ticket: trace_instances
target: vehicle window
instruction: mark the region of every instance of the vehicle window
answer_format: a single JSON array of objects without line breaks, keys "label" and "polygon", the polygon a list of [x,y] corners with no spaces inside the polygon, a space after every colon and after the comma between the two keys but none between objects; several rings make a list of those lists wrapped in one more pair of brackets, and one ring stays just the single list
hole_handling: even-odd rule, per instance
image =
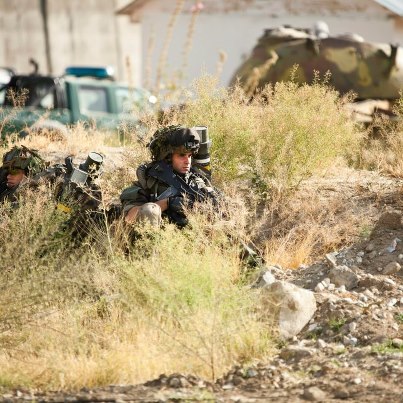
[{"label": "vehicle window", "polygon": [[129,113],[135,111],[143,110],[146,106],[147,102],[147,96],[137,89],[131,89],[121,87],[123,88],[116,88],[116,98],[118,113]]},{"label": "vehicle window", "polygon": [[80,109],[81,114],[91,114],[91,112],[101,112],[108,113],[107,90],[104,88],[88,86],[80,86],[78,90],[78,94]]}]

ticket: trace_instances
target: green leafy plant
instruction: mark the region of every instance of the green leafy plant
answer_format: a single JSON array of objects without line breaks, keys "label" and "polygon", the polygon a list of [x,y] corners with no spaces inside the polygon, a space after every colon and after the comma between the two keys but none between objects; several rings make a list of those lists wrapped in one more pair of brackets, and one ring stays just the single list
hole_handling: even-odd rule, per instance
[{"label": "green leafy plant", "polygon": [[398,322],[399,324],[403,324],[403,313],[396,313],[394,317],[397,323]]},{"label": "green leafy plant", "polygon": [[373,345],[371,349],[371,351],[376,353],[385,354],[397,352],[403,352],[403,346],[398,347],[394,345],[392,340],[389,339],[383,343]]},{"label": "green leafy plant", "polygon": [[338,332],[341,328],[346,322],[347,320],[344,318],[333,318],[329,320],[328,323],[329,328],[333,330],[334,332]]}]

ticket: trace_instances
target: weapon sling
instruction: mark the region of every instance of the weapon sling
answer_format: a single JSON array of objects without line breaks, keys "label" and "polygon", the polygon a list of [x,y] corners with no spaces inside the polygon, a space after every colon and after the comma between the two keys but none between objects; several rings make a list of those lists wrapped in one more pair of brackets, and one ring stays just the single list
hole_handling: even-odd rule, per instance
[{"label": "weapon sling", "polygon": [[176,189],[181,192],[186,193],[192,196],[197,200],[205,200],[205,195],[189,186],[183,179],[174,173],[171,166],[164,161],[160,161],[149,169],[148,174],[152,177],[162,181],[166,184]]}]

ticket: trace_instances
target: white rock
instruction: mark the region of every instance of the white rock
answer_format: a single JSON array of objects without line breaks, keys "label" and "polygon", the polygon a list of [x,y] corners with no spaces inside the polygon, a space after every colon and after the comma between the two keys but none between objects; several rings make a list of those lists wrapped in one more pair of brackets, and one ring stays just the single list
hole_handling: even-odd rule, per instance
[{"label": "white rock", "polygon": [[366,295],[362,294],[360,295],[359,296],[359,300],[364,301],[362,302],[366,302],[368,301],[368,297]]},{"label": "white rock", "polygon": [[331,291],[335,290],[335,284],[331,283],[328,285],[328,290]]},{"label": "white rock", "polygon": [[362,382],[361,378],[354,378],[352,382],[357,385],[361,384]]},{"label": "white rock", "polygon": [[321,283],[323,282],[321,282],[317,284],[314,290],[316,292],[320,292],[324,290],[325,288],[325,286]]},{"label": "white rock", "polygon": [[327,396],[326,392],[323,391],[317,387],[313,386],[314,387],[305,388],[305,389],[302,396],[303,399],[309,401],[320,401],[322,402],[326,400]]},{"label": "white rock", "polygon": [[345,298],[342,298],[341,301],[344,302],[348,304],[355,304],[355,301],[351,300],[353,299],[349,297]]},{"label": "white rock", "polygon": [[314,295],[311,291],[297,287],[296,285],[282,281],[276,281],[262,289],[262,302],[263,308],[270,312],[275,314],[278,318],[278,324],[280,336],[288,339],[298,334],[302,329],[312,318],[316,310],[316,301]]},{"label": "white rock", "polygon": [[371,299],[375,298],[374,297],[374,294],[368,289],[366,289],[363,293],[365,296]]},{"label": "white rock", "polygon": [[395,280],[394,282],[392,279],[386,278],[385,280],[384,278],[384,283],[394,286],[396,286]]},{"label": "white rock", "polygon": [[326,260],[330,263],[330,265],[335,267],[337,264],[336,258],[336,254],[335,252],[333,253],[329,253],[325,255]]},{"label": "white rock", "polygon": [[[271,271],[266,268],[260,271],[255,282],[252,286],[252,288],[261,288],[271,284],[277,280],[275,278]],[[273,269],[273,266],[269,266],[270,269]]]},{"label": "white rock", "polygon": [[367,248],[365,248],[367,252],[372,252],[374,250],[375,246],[373,243],[369,243],[366,247]]},{"label": "white rock", "polygon": [[358,341],[359,340],[355,337],[350,337],[351,346],[352,345],[354,346],[357,345]]},{"label": "white rock", "polygon": [[262,277],[266,284],[270,284],[276,281],[275,277],[273,275],[270,271],[266,271],[268,272],[264,273]]},{"label": "white rock", "polygon": [[355,322],[351,322],[350,324],[349,322],[348,328],[350,332],[354,332],[355,331],[357,327],[357,323]]},{"label": "white rock", "polygon": [[377,321],[380,321],[382,319],[378,318],[378,316],[374,313],[373,312],[372,317],[373,319]]},{"label": "white rock", "polygon": [[331,282],[330,280],[331,279],[327,277],[328,278],[324,278],[322,281],[323,284],[327,287],[329,286]]},{"label": "white rock", "polygon": [[331,269],[329,273],[329,277],[332,283],[339,287],[344,285],[346,289],[350,289],[355,288],[358,284],[358,277],[349,267],[345,266],[338,266]]},{"label": "white rock", "polygon": [[395,298],[390,299],[387,303],[387,306],[390,307],[392,307],[399,301]]},{"label": "white rock", "polygon": [[356,345],[358,341],[357,338],[353,337],[350,335],[346,336],[343,336],[343,344],[345,345],[352,346]]},{"label": "white rock", "polygon": [[343,336],[343,343],[344,345],[348,345],[350,344],[350,340],[347,336]]},{"label": "white rock", "polygon": [[394,338],[392,341],[392,345],[397,348],[402,348],[403,346],[403,339],[398,338]]},{"label": "white rock", "polygon": [[323,348],[327,347],[327,343],[322,339],[318,339],[316,343],[316,344],[319,349],[323,349]]},{"label": "white rock", "polygon": [[390,263],[386,265],[384,269],[381,271],[385,274],[394,274],[400,271],[401,269],[401,265],[397,262],[390,262]]}]

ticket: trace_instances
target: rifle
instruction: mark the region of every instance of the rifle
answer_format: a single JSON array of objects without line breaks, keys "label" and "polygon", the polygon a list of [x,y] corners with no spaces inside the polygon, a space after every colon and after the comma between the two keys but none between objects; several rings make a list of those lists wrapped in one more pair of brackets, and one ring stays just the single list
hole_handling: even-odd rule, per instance
[{"label": "rifle", "polygon": [[[174,173],[172,166],[163,161],[154,164],[148,171],[148,175],[164,183],[169,186],[164,192],[155,198],[155,200],[161,200],[167,198],[183,195],[187,195],[191,204],[197,201],[204,201],[207,199],[207,195],[190,186],[179,176]],[[166,213],[169,219],[181,228],[187,225],[188,221],[185,215],[168,209]]]},{"label": "rifle", "polygon": [[63,184],[56,197],[59,202],[56,209],[66,212],[72,212],[71,201],[82,202],[84,201],[82,195],[86,195],[87,199],[91,199],[92,203],[98,207],[100,201],[98,196],[99,191],[98,187],[93,185],[93,180],[99,175],[103,160],[103,156],[95,152],[91,152],[84,163],[80,164],[78,168],[74,166],[72,156],[65,157],[65,171]]}]

